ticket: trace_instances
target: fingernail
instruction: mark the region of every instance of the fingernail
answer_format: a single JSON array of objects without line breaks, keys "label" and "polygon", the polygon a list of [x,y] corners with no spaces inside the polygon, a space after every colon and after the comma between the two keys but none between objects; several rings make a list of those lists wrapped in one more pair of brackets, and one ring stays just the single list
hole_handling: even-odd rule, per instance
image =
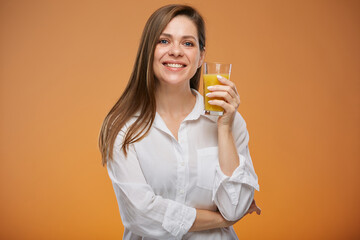
[{"label": "fingernail", "polygon": [[209,100],[208,103],[211,104],[214,102],[211,100]]},{"label": "fingernail", "polygon": [[211,94],[212,93],[207,93],[206,95],[208,98]]},{"label": "fingernail", "polygon": [[208,86],[207,89],[210,90],[214,89],[214,87],[212,86]]},{"label": "fingernail", "polygon": [[217,75],[218,80],[219,79],[222,79],[223,77],[221,75]]}]

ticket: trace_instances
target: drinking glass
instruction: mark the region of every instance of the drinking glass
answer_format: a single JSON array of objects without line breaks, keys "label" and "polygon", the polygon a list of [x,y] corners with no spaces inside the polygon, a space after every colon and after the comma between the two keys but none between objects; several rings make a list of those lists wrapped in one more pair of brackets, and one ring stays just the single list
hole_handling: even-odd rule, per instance
[{"label": "drinking glass", "polygon": [[226,78],[230,81],[231,68],[231,64],[218,63],[210,62],[205,62],[203,68],[203,75],[204,97],[204,113],[207,115],[212,115],[219,116],[223,115],[224,110],[221,106],[211,105],[207,102],[210,100],[218,99],[220,98],[210,98],[205,95],[210,92],[208,89],[209,86],[218,85],[222,85],[219,81],[217,77],[217,75],[219,75]]}]

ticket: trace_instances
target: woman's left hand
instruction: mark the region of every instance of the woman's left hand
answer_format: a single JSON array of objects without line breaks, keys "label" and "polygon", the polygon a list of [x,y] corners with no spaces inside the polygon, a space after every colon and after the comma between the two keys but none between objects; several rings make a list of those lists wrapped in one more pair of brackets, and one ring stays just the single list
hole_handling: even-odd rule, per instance
[{"label": "woman's left hand", "polygon": [[214,105],[221,106],[224,110],[224,114],[219,118],[218,122],[218,126],[225,126],[231,129],[235,114],[240,104],[240,98],[235,85],[233,82],[219,75],[217,77],[220,83],[224,85],[215,85],[208,88],[210,92],[206,95],[209,97],[212,98],[221,98],[219,99],[213,99],[209,101],[209,104]]}]

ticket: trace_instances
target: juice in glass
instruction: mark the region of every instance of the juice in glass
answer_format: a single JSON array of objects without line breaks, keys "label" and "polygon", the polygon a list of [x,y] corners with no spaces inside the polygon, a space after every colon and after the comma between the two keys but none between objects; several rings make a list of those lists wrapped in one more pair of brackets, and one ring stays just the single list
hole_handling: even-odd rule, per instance
[{"label": "juice in glass", "polygon": [[[208,101],[210,100],[217,99],[219,98],[210,98],[205,95],[210,92],[207,87],[209,86],[218,85],[222,85],[219,81],[217,77],[217,75],[219,75],[228,79],[229,79],[229,74],[203,74],[204,90],[204,96],[205,114],[209,113],[208,114],[212,113],[213,115],[222,115],[223,110],[224,111],[222,107],[214,105],[209,104]],[[214,114],[214,113],[218,112],[218,114]]]}]

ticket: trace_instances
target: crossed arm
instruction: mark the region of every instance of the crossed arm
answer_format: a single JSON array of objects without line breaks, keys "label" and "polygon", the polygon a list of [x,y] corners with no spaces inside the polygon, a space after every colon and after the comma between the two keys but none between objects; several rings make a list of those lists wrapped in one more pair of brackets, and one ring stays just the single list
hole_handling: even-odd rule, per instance
[{"label": "crossed arm", "polygon": [[261,210],[256,204],[255,200],[253,200],[250,207],[247,211],[244,216],[239,219],[235,221],[229,221],[224,218],[220,213],[221,212],[215,212],[207,210],[203,210],[197,209],[196,212],[196,218],[193,225],[192,226],[189,231],[201,231],[210,229],[228,227],[233,225],[238,221],[248,214],[253,214],[251,213],[255,212],[259,215],[261,214]]}]

